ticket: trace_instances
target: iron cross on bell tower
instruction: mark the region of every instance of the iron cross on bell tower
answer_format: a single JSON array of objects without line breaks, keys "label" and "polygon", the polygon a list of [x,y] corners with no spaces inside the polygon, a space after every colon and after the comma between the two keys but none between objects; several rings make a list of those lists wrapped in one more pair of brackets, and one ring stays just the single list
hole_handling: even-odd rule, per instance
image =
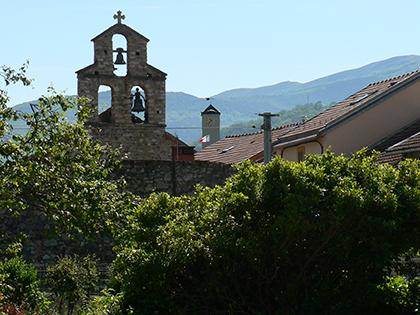
[{"label": "iron cross on bell tower", "polygon": [[118,24],[120,24],[123,22],[121,21],[125,19],[125,15],[122,15],[122,13],[119,9],[119,12],[118,10],[116,15],[115,13],[113,17],[115,19],[117,19]]}]

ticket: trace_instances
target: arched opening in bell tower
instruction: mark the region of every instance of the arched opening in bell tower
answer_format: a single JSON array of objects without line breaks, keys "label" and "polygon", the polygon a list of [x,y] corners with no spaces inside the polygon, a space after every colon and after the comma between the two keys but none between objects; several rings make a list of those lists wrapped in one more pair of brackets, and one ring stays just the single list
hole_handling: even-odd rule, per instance
[{"label": "arched opening in bell tower", "polygon": [[147,123],[147,114],[148,110],[147,105],[147,99],[145,91],[139,86],[133,86],[131,89],[130,97],[131,105],[131,110],[132,122],[135,123]]},{"label": "arched opening in bell tower", "polygon": [[127,75],[127,55],[128,57],[127,48],[127,40],[125,36],[120,34],[116,34],[112,36],[113,52],[113,58],[114,74],[117,76],[122,77]]},{"label": "arched opening in bell tower", "polygon": [[98,93],[97,97],[98,103],[98,109],[97,107],[99,117],[101,121],[106,122],[110,122],[111,120],[112,95],[112,90],[110,86],[104,85],[100,85],[98,89]]}]

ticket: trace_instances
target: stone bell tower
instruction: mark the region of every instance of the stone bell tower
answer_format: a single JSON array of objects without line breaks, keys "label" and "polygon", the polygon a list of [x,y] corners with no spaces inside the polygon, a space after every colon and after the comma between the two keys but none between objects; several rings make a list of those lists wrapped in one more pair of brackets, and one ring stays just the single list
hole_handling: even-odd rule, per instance
[{"label": "stone bell tower", "polygon": [[[171,144],[168,140],[165,131],[165,88],[166,74],[147,63],[147,47],[148,39],[131,28],[121,22],[126,18],[119,10],[114,17],[118,22],[92,39],[94,46],[94,63],[76,72],[78,80],[78,96],[90,98],[91,114],[88,125],[91,135],[103,142],[117,147],[121,146],[128,155],[128,159],[143,160],[170,160],[172,155]],[[98,104],[98,90],[100,86],[108,86],[111,91],[111,104],[109,108],[101,113]],[[126,41],[126,47],[115,47],[114,36],[123,37]],[[126,71],[122,74],[116,74],[117,66],[124,66]]]}]

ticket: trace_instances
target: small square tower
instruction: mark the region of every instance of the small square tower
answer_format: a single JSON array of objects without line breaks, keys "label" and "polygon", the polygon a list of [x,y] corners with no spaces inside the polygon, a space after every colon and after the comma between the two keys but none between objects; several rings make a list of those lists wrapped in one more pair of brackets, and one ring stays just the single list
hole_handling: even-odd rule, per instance
[{"label": "small square tower", "polygon": [[208,137],[208,141],[203,142],[202,145],[203,148],[213,143],[218,141],[220,138],[220,113],[214,106],[210,104],[201,114],[202,118],[202,137]]}]

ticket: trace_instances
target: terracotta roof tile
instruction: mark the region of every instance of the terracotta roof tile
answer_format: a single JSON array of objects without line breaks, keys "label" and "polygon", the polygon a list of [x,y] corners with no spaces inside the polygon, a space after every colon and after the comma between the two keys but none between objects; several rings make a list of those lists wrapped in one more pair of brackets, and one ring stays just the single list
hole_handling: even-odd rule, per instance
[{"label": "terracotta roof tile", "polygon": [[[416,71],[378,82],[372,83],[323,112],[302,123],[289,125],[274,129],[272,137],[273,143],[278,144],[290,140],[316,134],[321,130],[332,125],[351,114],[364,108],[376,100],[413,79],[420,76],[420,70]],[[230,164],[237,163],[246,159],[257,160],[263,152],[263,132],[234,136],[230,136],[216,142],[196,154],[194,159],[201,160],[215,161]],[[386,144],[380,144],[385,147],[391,143],[402,140],[410,132],[415,129],[417,124],[410,129],[399,135],[393,135],[393,139],[388,139]],[[383,157],[391,161],[397,161],[399,157],[398,153],[387,152]]]},{"label": "terracotta roof tile", "polygon": [[386,150],[387,152],[406,151],[415,151],[419,150],[420,152],[420,132],[417,132],[417,133],[398,143],[397,143],[390,147]]},{"label": "terracotta roof tile", "polygon": [[[195,154],[195,160],[204,160],[229,164],[238,163],[247,159],[255,160],[256,157],[263,152],[263,145],[264,139],[263,132],[253,133],[229,136],[210,145]],[[297,124],[292,124],[272,129],[272,139],[275,141],[289,131],[297,126]]]},{"label": "terracotta roof tile", "polygon": [[420,76],[420,70],[416,71],[385,80],[370,84],[364,88],[323,112],[306,121],[288,133],[283,137],[286,142],[290,138],[298,137],[301,135],[305,135],[315,133],[337,121],[349,113],[357,111],[369,104],[373,100],[379,98],[392,89],[396,89],[400,85],[413,77]]},{"label": "terracotta roof tile", "polygon": [[401,161],[402,161],[404,157],[402,153],[390,152],[384,152],[383,154],[382,152],[378,158],[377,162],[382,163],[397,164]]},{"label": "terracotta roof tile", "polygon": [[379,155],[378,160],[379,163],[385,163],[396,164],[403,160],[406,155],[413,152],[420,152],[420,131],[413,135],[391,146]]},{"label": "terracotta roof tile", "polygon": [[377,143],[371,146],[370,149],[373,149],[379,151],[384,151],[388,148],[408,138],[420,131],[420,119],[418,119],[418,120],[406,126],[400,130],[391,135],[390,136],[383,139]]}]

